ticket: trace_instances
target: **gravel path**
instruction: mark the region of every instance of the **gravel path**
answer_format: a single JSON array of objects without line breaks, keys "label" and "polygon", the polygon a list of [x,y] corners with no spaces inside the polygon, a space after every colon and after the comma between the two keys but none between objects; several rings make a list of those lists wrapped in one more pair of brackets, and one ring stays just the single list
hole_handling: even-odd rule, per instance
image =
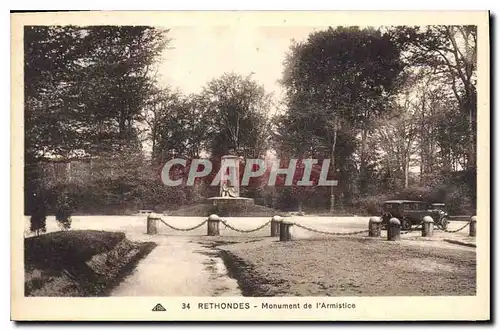
[{"label": "gravel path", "polygon": [[[227,276],[227,271],[222,260],[214,249],[208,247],[192,241],[189,237],[160,236],[148,237],[148,241],[152,239],[159,245],[138,264],[136,270],[126,278],[111,292],[111,296],[241,296],[236,280]],[[140,239],[135,236],[135,240]]]}]

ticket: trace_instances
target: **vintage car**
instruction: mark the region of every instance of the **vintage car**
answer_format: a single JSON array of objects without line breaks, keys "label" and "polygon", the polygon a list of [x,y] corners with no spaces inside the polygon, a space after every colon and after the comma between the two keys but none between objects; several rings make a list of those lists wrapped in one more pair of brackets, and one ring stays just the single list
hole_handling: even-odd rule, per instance
[{"label": "vintage car", "polygon": [[420,224],[422,221],[424,216],[432,216],[434,223],[438,228],[446,229],[448,225],[448,215],[445,210],[445,204],[441,203],[429,203],[421,201],[403,200],[389,200],[382,203],[382,221],[384,226],[386,226],[391,218],[396,218],[400,220],[402,230],[411,230],[412,226]]}]

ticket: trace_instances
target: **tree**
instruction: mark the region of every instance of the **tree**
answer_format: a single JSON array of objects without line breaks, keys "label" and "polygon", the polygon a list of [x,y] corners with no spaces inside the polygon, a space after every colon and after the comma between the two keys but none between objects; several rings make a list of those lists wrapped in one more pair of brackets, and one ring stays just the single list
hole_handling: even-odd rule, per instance
[{"label": "tree", "polygon": [[[336,172],[339,168],[351,169],[349,158],[354,151],[356,143],[353,139],[359,131],[361,135],[361,168],[364,172],[367,166],[366,153],[367,135],[374,120],[385,111],[384,101],[396,86],[398,76],[402,68],[399,58],[400,51],[389,35],[373,29],[360,29],[356,27],[345,27],[312,33],[306,42],[293,44],[286,59],[282,82],[286,90],[287,113],[277,121],[282,124],[278,128],[279,135],[276,139],[281,141],[281,145],[294,146],[286,149],[300,153],[315,154],[319,151],[321,156],[330,158],[331,173]],[[335,188],[330,189],[330,211],[335,209]],[[342,155],[345,163],[339,165],[340,154],[336,152],[341,146],[348,155]]]},{"label": "tree", "polygon": [[72,207],[70,202],[66,193],[58,194],[55,216],[56,220],[60,226],[64,230],[70,230],[72,220],[71,219]]},{"label": "tree", "polygon": [[[105,147],[109,150],[119,150],[121,145],[127,145],[130,141],[137,140],[135,123],[141,120],[141,111],[154,91],[155,82],[151,69],[157,58],[168,42],[165,36],[165,31],[150,27],[139,26],[129,27],[90,27],[84,41],[87,47],[86,52],[91,50],[90,54],[86,54],[85,61],[92,63],[85,68],[84,76],[90,84],[85,84],[84,97],[88,102],[86,115],[90,115],[93,120],[93,127],[94,149],[97,153]],[[105,140],[109,144],[104,144]]]},{"label": "tree", "polygon": [[180,97],[180,93],[170,91],[169,89],[156,89],[147,101],[142,111],[142,121],[147,125],[141,133],[145,133],[143,141],[148,142],[151,149],[153,162],[161,162],[157,160],[159,152],[162,148],[159,145],[162,139],[161,134],[162,134],[161,127],[166,123],[175,119],[170,118],[171,110],[178,101]]},{"label": "tree", "polygon": [[24,48],[25,52],[25,184],[26,212],[33,210],[35,192],[42,190],[39,186],[41,181],[36,179],[40,172],[40,163],[45,160],[61,160],[66,162],[88,158],[99,158],[102,153],[117,152],[129,145],[138,145],[138,131],[135,125],[141,110],[154,82],[149,70],[167,42],[164,31],[144,26],[96,26],[86,27],[64,26],[25,26]]},{"label": "tree", "polygon": [[165,45],[164,32],[148,27],[130,27],[94,26],[90,27],[56,26],[31,26],[25,28],[25,61],[26,135],[27,149],[39,157],[52,156],[70,158],[83,153],[87,155],[106,146],[110,149],[116,146],[116,141],[129,136],[133,128],[134,121],[139,113],[152,83],[152,79],[149,75],[149,68]]},{"label": "tree", "polygon": [[466,131],[462,132],[468,139],[466,152],[467,158],[467,167],[476,168],[476,140],[477,130],[476,126],[477,110],[476,72],[477,66],[477,26],[445,26],[407,27],[399,27],[393,32],[397,39],[409,51],[406,60],[415,66],[417,65],[432,68],[435,75],[440,77],[449,87],[449,91],[455,98],[458,103],[459,112],[467,118],[467,124]]},{"label": "tree", "polygon": [[201,94],[203,104],[206,109],[206,119],[212,128],[212,132],[209,147],[212,155],[221,156],[227,154],[235,154],[249,158],[261,157],[267,149],[267,143],[270,132],[269,122],[267,116],[271,107],[270,95],[266,93],[263,87],[253,80],[250,76],[244,77],[231,73],[227,73],[209,82]]},{"label": "tree", "polygon": [[207,114],[208,110],[200,96],[196,95],[191,95],[185,96],[178,92],[172,93],[166,91],[162,91],[152,105],[147,108],[145,117],[149,127],[151,136],[153,157],[155,163],[161,163],[172,158],[178,157],[191,158],[198,158],[202,152],[207,146],[207,140],[211,133],[210,121]]},{"label": "tree", "polygon": [[45,200],[43,196],[43,193],[39,192],[34,194],[34,202],[31,207],[32,208],[31,212],[30,223],[30,232],[35,234],[37,236],[41,234],[46,232],[46,219],[47,213]]},{"label": "tree", "polygon": [[392,113],[381,118],[376,130],[376,137],[382,154],[381,158],[389,177],[389,180],[394,179],[402,175],[403,179],[401,184],[396,186],[403,186],[405,189],[409,187],[409,175],[412,158],[416,152],[416,145],[418,129],[417,118],[408,95],[400,103],[394,104]]}]

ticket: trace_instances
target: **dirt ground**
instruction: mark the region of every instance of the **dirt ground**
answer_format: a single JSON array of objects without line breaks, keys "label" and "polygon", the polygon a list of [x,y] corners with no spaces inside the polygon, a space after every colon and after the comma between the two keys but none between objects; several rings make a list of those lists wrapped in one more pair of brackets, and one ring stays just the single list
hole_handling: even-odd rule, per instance
[{"label": "dirt ground", "polygon": [[245,296],[416,296],[436,296],[475,295],[476,287],[476,250],[463,247],[437,248],[432,245],[409,245],[405,242],[389,242],[382,239],[336,237],[303,239],[289,242],[279,242],[271,238],[260,240],[219,246],[231,276],[236,278],[242,291]]}]

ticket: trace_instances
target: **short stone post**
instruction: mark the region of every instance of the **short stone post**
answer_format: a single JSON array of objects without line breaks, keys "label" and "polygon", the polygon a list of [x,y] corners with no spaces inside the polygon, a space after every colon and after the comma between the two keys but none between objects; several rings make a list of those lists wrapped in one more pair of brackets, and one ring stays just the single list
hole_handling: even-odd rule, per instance
[{"label": "short stone post", "polygon": [[381,233],[382,221],[380,217],[371,217],[369,220],[369,237],[380,237],[381,235]]},{"label": "short stone post", "polygon": [[477,222],[476,216],[472,216],[470,220],[469,229],[469,236],[472,237],[476,237],[476,230]]},{"label": "short stone post", "polygon": [[293,223],[286,220],[281,220],[279,224],[279,237],[280,241],[288,241],[292,240],[291,229],[293,225]]},{"label": "short stone post", "polygon": [[277,215],[276,215],[272,217],[271,222],[270,236],[272,237],[276,237],[279,236],[280,222],[282,219],[282,217]]},{"label": "short stone post", "polygon": [[207,221],[207,235],[210,236],[216,236],[220,235],[219,226],[220,221],[220,217],[214,214],[213,214],[211,215],[210,215]]},{"label": "short stone post", "polygon": [[422,237],[430,237],[433,235],[434,221],[431,216],[425,216],[423,217],[422,232]]},{"label": "short stone post", "polygon": [[391,218],[389,221],[387,231],[387,240],[393,241],[400,240],[401,222],[396,218]]},{"label": "short stone post", "polygon": [[148,214],[147,219],[147,234],[151,234],[150,235],[154,234],[158,234],[158,230],[159,218],[155,215],[151,213],[152,214]]}]

